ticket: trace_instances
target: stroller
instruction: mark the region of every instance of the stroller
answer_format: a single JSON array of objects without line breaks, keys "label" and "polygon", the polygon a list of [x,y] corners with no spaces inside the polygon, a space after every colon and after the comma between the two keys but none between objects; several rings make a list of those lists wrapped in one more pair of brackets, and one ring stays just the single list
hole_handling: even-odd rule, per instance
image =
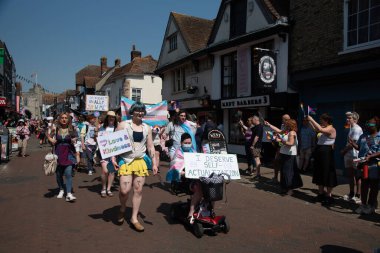
[{"label": "stroller", "polygon": [[[172,204],[170,212],[170,215],[173,220],[177,220],[191,227],[196,237],[201,238],[206,231],[208,231],[213,234],[220,232],[228,233],[230,229],[230,225],[227,221],[225,216],[219,216],[215,214],[212,202],[222,200],[223,198],[223,186],[230,182],[229,175],[225,174],[228,179],[224,180],[223,174],[216,174],[212,173],[209,177],[202,177],[199,179],[203,195],[203,198],[196,208],[192,218],[193,218],[193,224],[189,223],[187,218],[190,206],[190,199],[185,202],[180,202]],[[182,177],[180,181],[172,181],[171,188],[172,192],[177,195],[185,193],[186,194],[191,195],[190,184],[194,182],[186,178]]]}]

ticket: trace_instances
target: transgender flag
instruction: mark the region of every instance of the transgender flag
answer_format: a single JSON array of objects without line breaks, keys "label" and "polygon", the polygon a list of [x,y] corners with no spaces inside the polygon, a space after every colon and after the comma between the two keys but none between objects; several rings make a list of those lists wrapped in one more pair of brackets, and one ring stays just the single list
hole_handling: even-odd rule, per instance
[{"label": "transgender flag", "polygon": [[[163,101],[161,102],[156,104],[150,105],[145,105],[146,107],[147,114],[143,117],[143,122],[153,127],[156,126],[163,126],[167,125],[168,121],[167,115],[168,111],[167,101]],[[122,121],[127,120],[131,118],[131,117],[128,113],[130,107],[136,102],[134,101],[122,96],[121,99],[121,105]]]}]

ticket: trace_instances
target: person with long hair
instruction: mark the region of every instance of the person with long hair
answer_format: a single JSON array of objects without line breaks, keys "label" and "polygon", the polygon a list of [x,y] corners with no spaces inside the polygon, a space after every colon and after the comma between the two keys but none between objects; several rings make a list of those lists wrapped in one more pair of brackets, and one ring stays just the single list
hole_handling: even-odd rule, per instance
[{"label": "person with long hair", "polygon": [[124,222],[124,217],[129,193],[133,188],[132,205],[132,216],[129,224],[138,232],[143,232],[144,228],[140,223],[138,219],[138,215],[142,197],[142,192],[145,181],[145,177],[149,175],[147,164],[144,159],[147,151],[152,161],[152,166],[153,174],[156,175],[158,170],[155,157],[155,151],[152,139],[151,127],[141,121],[146,113],[146,108],[144,104],[140,102],[135,102],[129,110],[129,114],[133,119],[124,121],[118,124],[116,131],[126,130],[132,145],[132,151],[121,154],[117,164],[115,158],[112,159],[114,166],[118,168],[118,173],[120,177],[120,186],[119,197],[121,205],[117,219],[120,224]]},{"label": "person with long hair", "polygon": [[358,157],[366,159],[364,163],[358,165],[359,168],[363,170],[364,165],[368,167],[368,174],[365,178],[362,174],[361,195],[361,205],[355,211],[356,213],[363,214],[370,214],[374,213],[378,205],[377,200],[379,189],[380,173],[379,171],[380,167],[379,163],[380,153],[380,135],[379,128],[380,122],[379,118],[375,117],[369,120],[366,124],[366,133],[362,134],[357,142],[351,139],[348,140],[351,146],[358,150],[359,150]]},{"label": "person with long hair", "polygon": [[181,146],[181,137],[183,133],[189,133],[192,139],[192,143],[194,150],[197,150],[197,148],[195,136],[197,126],[196,123],[187,120],[187,114],[185,111],[181,110],[175,115],[173,121],[169,122],[165,130],[164,135],[165,137],[169,135],[169,138],[173,140],[173,144],[169,149],[169,155],[171,160],[174,158],[175,150]]},{"label": "person with long hair", "polygon": [[297,188],[302,187],[303,183],[298,169],[296,160],[297,154],[297,148],[298,144],[297,135],[297,123],[294,119],[290,119],[284,122],[284,130],[281,130],[267,122],[265,124],[278,133],[275,140],[281,143],[280,152],[281,175],[280,179],[281,191],[282,194],[291,194],[293,189]]},{"label": "person with long hair", "polygon": [[[76,197],[72,193],[72,178],[73,168],[76,163],[75,153],[75,149],[74,145],[77,140],[77,134],[73,127],[71,123],[71,118],[69,113],[63,113],[59,115],[58,120],[56,127],[52,129],[52,133],[48,137],[49,142],[53,145],[54,153],[58,156],[56,174],[56,178],[59,189],[59,193],[57,198],[63,198],[66,188],[66,202],[72,202],[76,200]],[[64,183],[63,176],[66,180],[66,184]]]},{"label": "person with long hair", "polygon": [[318,186],[319,193],[315,199],[318,202],[322,202],[323,205],[328,205],[333,204],[334,200],[332,196],[332,191],[335,186],[337,186],[337,177],[335,168],[334,153],[334,147],[336,136],[336,130],[332,124],[332,117],[325,113],[320,116],[320,124],[315,121],[310,115],[306,116],[311,126],[317,133],[318,140],[314,155],[315,161],[315,166],[312,182]]},{"label": "person with long hair", "polygon": [[18,156],[23,157],[27,156],[26,155],[26,151],[28,140],[30,137],[30,132],[26,124],[25,123],[24,119],[20,119],[17,124],[16,131],[16,133],[18,141]]},{"label": "person with long hair", "polygon": [[[107,158],[100,161],[102,169],[101,174],[101,180],[102,184],[101,197],[106,197],[107,195],[111,197],[113,196],[111,189],[114,179],[116,170],[112,162],[112,158]],[[115,131],[118,125],[115,112],[113,111],[108,111],[103,124],[99,129],[98,136],[102,136],[106,135]],[[101,156],[99,151],[98,155]]]},{"label": "person with long hair", "polygon": [[247,118],[246,124],[247,122],[246,126],[242,120],[239,121],[239,123],[240,129],[245,138],[245,149],[247,164],[247,169],[245,170],[246,174],[251,175],[253,175],[254,170],[253,172],[252,166],[254,166],[254,161],[251,149],[251,145],[252,129],[251,129],[253,126],[253,118],[252,116]]},{"label": "person with long hair", "polygon": [[81,133],[81,143],[83,152],[84,152],[87,159],[87,163],[88,175],[92,175],[95,171],[94,166],[94,157],[96,150],[97,147],[96,138],[98,130],[98,126],[96,125],[97,121],[97,118],[93,115],[89,115],[87,118],[89,124],[85,127],[82,128]]}]

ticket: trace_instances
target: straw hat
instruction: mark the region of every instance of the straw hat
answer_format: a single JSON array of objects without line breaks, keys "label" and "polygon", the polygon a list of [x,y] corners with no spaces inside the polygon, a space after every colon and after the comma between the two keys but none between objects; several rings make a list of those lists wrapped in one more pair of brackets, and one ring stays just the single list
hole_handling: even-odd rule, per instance
[{"label": "straw hat", "polygon": [[116,117],[116,115],[114,111],[108,111],[107,113],[107,117],[108,116]]}]

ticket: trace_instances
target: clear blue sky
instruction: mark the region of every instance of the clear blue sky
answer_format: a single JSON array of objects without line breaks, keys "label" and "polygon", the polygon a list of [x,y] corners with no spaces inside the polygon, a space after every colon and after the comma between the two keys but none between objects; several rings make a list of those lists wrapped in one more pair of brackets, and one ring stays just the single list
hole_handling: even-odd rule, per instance
[{"label": "clear blue sky", "polygon": [[[130,61],[130,53],[133,43],[141,51],[143,56],[151,54],[155,59],[158,59],[168,18],[171,11],[203,18],[215,19],[221,0],[109,0],[105,1],[83,0],[0,0],[0,40],[4,41],[15,62],[17,74],[29,78],[35,71],[38,75],[38,83],[48,90],[56,92],[61,92],[67,89],[75,89],[75,73],[87,65],[99,65],[101,56],[107,56],[109,66],[113,66],[115,58],[120,58],[122,66]],[[27,91],[32,85],[23,81],[23,91]]]}]

